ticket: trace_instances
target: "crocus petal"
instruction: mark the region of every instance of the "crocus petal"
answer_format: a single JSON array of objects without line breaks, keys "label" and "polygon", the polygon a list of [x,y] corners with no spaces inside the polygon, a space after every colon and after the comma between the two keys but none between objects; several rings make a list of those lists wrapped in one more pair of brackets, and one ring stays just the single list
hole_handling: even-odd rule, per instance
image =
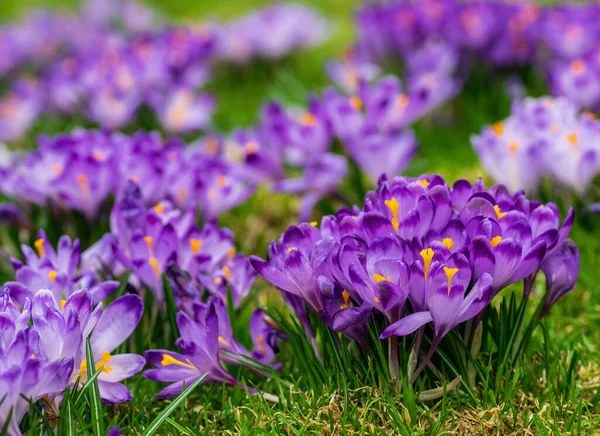
[{"label": "crocus petal", "polygon": [[[105,365],[105,368],[98,378],[100,381],[107,382],[119,382],[136,374],[145,366],[145,359],[141,356],[134,354],[121,354],[111,356],[111,360]],[[108,366],[111,369],[107,370]]]},{"label": "crocus petal", "polygon": [[111,383],[99,380],[98,384],[100,392],[100,396],[103,402],[110,404],[114,404],[131,401],[133,397],[129,389],[120,383]]},{"label": "crocus petal", "polygon": [[401,336],[405,336],[412,333],[424,325],[434,320],[433,319],[429,311],[425,311],[421,312],[417,312],[409,315],[395,322],[386,328],[379,338],[384,339],[392,335]]},{"label": "crocus petal", "polygon": [[143,311],[143,303],[141,297],[134,295],[125,295],[112,302],[104,311],[100,317],[91,337],[91,343],[94,353],[99,355],[103,352],[111,352],[127,339],[136,328],[141,318]]}]

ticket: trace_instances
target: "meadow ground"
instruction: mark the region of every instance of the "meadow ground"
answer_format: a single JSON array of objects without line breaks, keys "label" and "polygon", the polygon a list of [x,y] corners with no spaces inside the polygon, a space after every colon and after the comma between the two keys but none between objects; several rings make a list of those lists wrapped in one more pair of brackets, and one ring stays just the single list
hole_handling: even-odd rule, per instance
[{"label": "meadow ground", "polygon": [[[372,374],[382,368],[376,349],[370,362],[358,362],[349,352],[327,357],[320,363],[295,339],[284,345],[281,352],[282,370],[272,381],[258,383],[257,389],[280,396],[277,404],[232,388],[212,384],[199,387],[178,406],[159,430],[159,434],[431,434],[600,434],[600,272],[596,265],[600,251],[596,233],[600,227],[600,219],[579,206],[572,236],[581,250],[581,277],[575,291],[561,300],[536,330],[528,347],[511,366],[479,368],[481,381],[476,389],[460,388],[437,400],[423,402],[418,399],[419,386],[403,386],[401,395]],[[256,62],[243,69],[222,65],[208,87],[217,97],[216,127],[224,131],[256,122],[261,104],[268,99],[277,99],[289,104],[303,104],[309,92],[319,92],[329,83],[322,68],[326,60],[340,55],[353,39],[352,14],[357,2],[350,0],[304,1],[316,8],[330,21],[333,36],[323,45],[271,64]],[[439,173],[447,179],[486,177],[469,142],[469,136],[488,124],[508,116],[510,104],[506,91],[506,78],[516,74],[522,79],[531,95],[543,95],[546,89],[534,70],[493,72],[477,69],[468,80],[462,93],[433,117],[422,120],[416,126],[419,150],[407,174]],[[221,217],[220,224],[235,231],[238,246],[248,254],[264,255],[268,241],[275,238],[294,221],[294,212],[298,206],[289,196],[260,190],[250,201]],[[159,388],[139,375],[128,384],[135,395],[132,403],[105,408],[107,423],[130,429],[131,434],[139,434],[166,405],[150,400]],[[183,21],[234,17],[266,3],[258,0],[229,0],[217,2],[151,0],[160,11]],[[282,303],[276,292],[262,279],[257,282],[250,303],[237,314],[237,326],[243,325],[254,302],[279,309]],[[146,316],[133,342],[139,351],[164,345],[160,332],[145,333],[154,328]],[[4,1],[0,13],[6,18],[15,16],[38,3],[33,1],[20,2]],[[565,207],[572,199],[547,188],[541,195],[543,201],[554,201]],[[51,134],[71,127],[49,119],[37,131]],[[341,203],[322,202],[314,216],[333,212]],[[57,2],[68,8],[72,0]]]}]

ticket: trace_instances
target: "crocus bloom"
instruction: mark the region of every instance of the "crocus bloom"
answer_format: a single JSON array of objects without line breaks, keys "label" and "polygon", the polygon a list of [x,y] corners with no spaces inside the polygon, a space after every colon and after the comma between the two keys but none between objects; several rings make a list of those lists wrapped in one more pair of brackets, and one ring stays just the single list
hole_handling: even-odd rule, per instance
[{"label": "crocus bloom", "polygon": [[64,235],[59,239],[57,250],[52,247],[44,231],[41,229],[34,244],[35,250],[23,244],[22,249],[26,264],[13,258],[12,263],[16,271],[17,282],[8,282],[4,285],[8,288],[11,297],[21,304],[27,299],[31,299],[40,289],[49,289],[58,301],[66,299],[75,292],[82,289],[88,289],[97,304],[115,291],[120,284],[116,281],[100,281],[95,269],[79,269],[81,253],[78,238],[73,243],[68,236]]},{"label": "crocus bloom", "polygon": [[497,181],[505,183],[512,189],[534,190],[539,186],[541,175],[546,174],[579,192],[584,191],[592,178],[597,174],[599,162],[597,154],[600,149],[600,123],[587,114],[579,115],[576,107],[566,99],[545,97],[538,99],[526,99],[513,105],[511,117],[487,127],[479,136],[472,137],[472,142],[481,159],[484,166]]}]

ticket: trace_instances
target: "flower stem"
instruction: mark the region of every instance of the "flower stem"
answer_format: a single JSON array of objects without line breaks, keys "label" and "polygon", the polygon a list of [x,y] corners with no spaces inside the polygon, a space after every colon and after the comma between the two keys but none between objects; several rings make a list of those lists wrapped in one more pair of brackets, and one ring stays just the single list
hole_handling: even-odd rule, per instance
[{"label": "flower stem", "polygon": [[397,379],[399,375],[398,352],[398,336],[392,335],[389,341],[389,367],[390,375],[393,380]]},{"label": "flower stem", "polygon": [[429,350],[427,354],[424,358],[422,362],[419,366],[415,371],[409,381],[410,384],[414,383],[415,380],[425,367],[432,357],[439,343],[439,339],[435,338],[437,339],[434,339]]}]

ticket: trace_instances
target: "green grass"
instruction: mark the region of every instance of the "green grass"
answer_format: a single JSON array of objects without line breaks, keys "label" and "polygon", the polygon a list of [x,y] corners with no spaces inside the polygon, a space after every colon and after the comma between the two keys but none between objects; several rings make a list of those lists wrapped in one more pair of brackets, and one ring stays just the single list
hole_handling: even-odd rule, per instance
[{"label": "green grass", "polygon": [[[597,267],[600,251],[597,236],[600,220],[579,207],[572,235],[581,252],[581,278],[575,291],[561,300],[535,331],[528,347],[512,364],[498,365],[490,346],[480,358],[477,388],[471,389],[463,385],[436,401],[419,401],[419,390],[436,386],[430,375],[413,388],[405,383],[399,392],[387,376],[386,350],[377,347],[368,354],[342,338],[342,348],[330,347],[322,362],[316,359],[301,332],[290,336],[290,342],[283,345],[280,357],[284,369],[268,382],[233,367],[233,373],[257,389],[280,397],[276,404],[238,389],[215,384],[199,386],[182,401],[163,422],[158,434],[407,434],[538,434],[543,435],[598,434],[600,430],[600,272]],[[302,104],[308,92],[322,90],[328,83],[322,68],[326,59],[338,56],[353,39],[352,14],[356,2],[339,0],[307,1],[331,21],[334,34],[326,44],[294,55],[273,64],[255,63],[243,69],[222,65],[208,89],[216,95],[219,104],[215,120],[217,128],[227,130],[255,122],[262,102],[273,97],[289,104]],[[462,94],[433,117],[421,121],[415,126],[421,149],[408,171],[412,175],[438,172],[449,180],[461,177],[472,179],[485,175],[469,143],[470,134],[478,132],[482,126],[508,115],[509,101],[503,89],[507,74],[495,75],[480,71],[471,76]],[[248,253],[264,255],[267,243],[295,221],[298,200],[261,189],[250,201],[221,217],[220,224],[234,229],[238,246]],[[105,427],[117,425],[127,429],[127,434],[141,434],[169,403],[156,403],[151,399],[160,387],[138,376],[127,382],[135,396],[132,403],[103,407]],[[156,0],[150,2],[172,17],[185,20],[234,17],[267,2],[255,0],[230,0],[218,2],[183,2]],[[238,336],[248,339],[244,326],[252,307],[263,305],[273,311],[281,307],[281,300],[271,287],[259,279],[246,308],[237,314],[234,322]],[[154,330],[147,315],[143,319],[133,341],[136,353],[152,347],[172,347],[171,338],[164,338],[160,329],[150,336],[145,332]],[[92,432],[89,405],[83,400],[68,409],[76,418],[76,434]],[[11,17],[39,2],[4,1],[0,14]],[[56,234],[65,229],[84,231],[75,218],[68,223],[53,221],[37,222]],[[542,95],[545,90],[533,71],[518,71],[533,95]],[[554,200],[565,206],[570,197],[551,189],[541,194],[544,201]],[[326,329],[319,329],[320,340],[326,344],[333,339]],[[340,205],[324,202],[315,217]],[[64,129],[65,124],[41,125],[39,131]],[[454,358],[436,356],[436,362],[448,368]],[[292,331],[297,328],[285,314],[281,320]],[[29,418],[33,426],[42,421],[34,414]],[[400,357],[405,369],[409,355]],[[63,0],[60,4],[67,7],[73,1]],[[87,243],[97,237],[88,233]],[[488,339],[499,332],[489,331]]]}]

